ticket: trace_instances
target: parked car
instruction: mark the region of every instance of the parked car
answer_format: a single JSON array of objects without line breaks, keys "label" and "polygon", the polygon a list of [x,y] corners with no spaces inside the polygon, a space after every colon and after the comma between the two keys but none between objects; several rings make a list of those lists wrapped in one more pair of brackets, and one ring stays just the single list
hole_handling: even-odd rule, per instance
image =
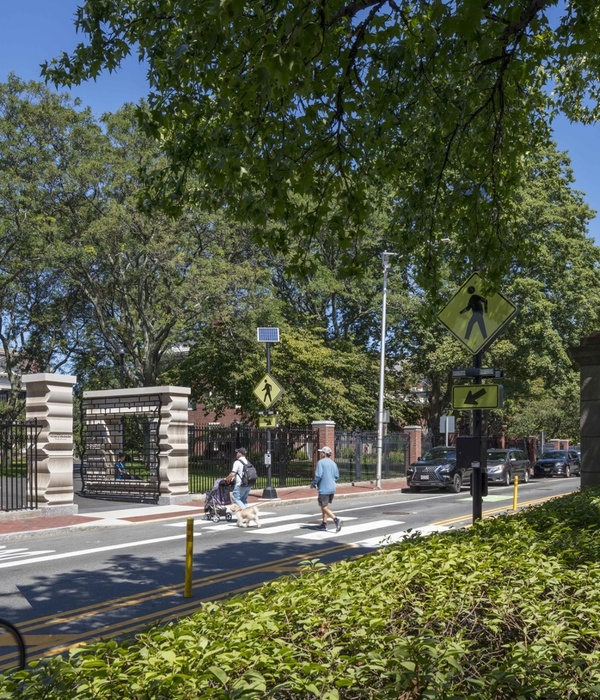
[{"label": "parked car", "polygon": [[581,464],[578,454],[573,450],[551,450],[543,453],[537,460],[534,467],[534,477],[547,477],[558,476],[569,477],[573,474],[580,475],[580,470]]},{"label": "parked car", "polygon": [[469,483],[472,469],[458,469],[456,462],[456,447],[435,447],[425,454],[416,462],[407,467],[407,481],[411,492],[419,492],[424,487],[435,487],[448,490],[454,493],[459,493],[462,486]]},{"label": "parked car", "polygon": [[514,477],[517,476],[519,480],[525,483],[529,482],[530,472],[530,462],[525,453],[517,449],[509,448],[507,449],[488,449],[487,454],[487,465],[488,483],[499,483],[508,486],[514,481]]}]

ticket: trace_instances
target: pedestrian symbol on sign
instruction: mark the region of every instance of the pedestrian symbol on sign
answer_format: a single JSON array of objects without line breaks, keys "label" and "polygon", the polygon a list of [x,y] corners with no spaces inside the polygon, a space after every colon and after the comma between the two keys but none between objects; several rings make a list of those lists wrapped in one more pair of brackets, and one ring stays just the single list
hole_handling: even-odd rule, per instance
[{"label": "pedestrian symbol on sign", "polygon": [[473,273],[450,300],[438,315],[439,319],[472,354],[477,354],[497,336],[516,312],[516,307],[499,292],[482,294],[483,281],[478,273]]},{"label": "pedestrian symbol on sign", "polygon": [[281,396],[285,392],[279,384],[271,375],[266,374],[258,384],[254,390],[254,394],[261,403],[267,408],[274,404]]},{"label": "pedestrian symbol on sign", "polygon": [[262,387],[263,396],[262,400],[264,404],[269,405],[273,402],[272,396],[271,394],[272,386],[269,382],[267,377],[265,377],[264,382],[263,389]]},{"label": "pedestrian symbol on sign", "polygon": [[474,325],[477,324],[483,338],[487,339],[487,333],[485,325],[484,313],[487,313],[488,307],[487,299],[475,293],[475,287],[471,285],[466,289],[471,296],[466,307],[459,312],[462,314],[471,311],[472,314],[467,326],[465,334],[465,340],[469,340]]}]

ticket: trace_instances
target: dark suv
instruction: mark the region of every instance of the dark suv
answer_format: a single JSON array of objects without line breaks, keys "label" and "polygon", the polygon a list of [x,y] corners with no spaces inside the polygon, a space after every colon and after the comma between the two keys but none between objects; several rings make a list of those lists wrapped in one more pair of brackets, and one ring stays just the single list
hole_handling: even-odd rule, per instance
[{"label": "dark suv", "polygon": [[580,475],[581,463],[578,454],[573,450],[549,450],[544,452],[537,460],[534,466],[534,475],[537,477],[547,477],[558,476],[569,477],[573,474]]},{"label": "dark suv", "polygon": [[463,484],[468,485],[472,469],[468,468],[458,469],[456,462],[456,447],[434,447],[416,462],[407,467],[407,481],[411,492],[419,492],[422,487],[435,487],[448,490],[454,493],[459,493]]}]

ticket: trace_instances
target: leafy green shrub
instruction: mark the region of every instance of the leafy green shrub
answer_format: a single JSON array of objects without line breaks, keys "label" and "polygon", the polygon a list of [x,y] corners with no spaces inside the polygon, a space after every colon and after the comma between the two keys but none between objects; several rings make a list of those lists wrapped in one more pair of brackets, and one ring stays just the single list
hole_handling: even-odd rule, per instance
[{"label": "leafy green shrub", "polygon": [[588,489],[519,513],[481,522],[468,529],[423,537],[415,536],[358,559],[340,562],[328,568],[316,561],[307,562],[300,575],[278,579],[254,591],[221,603],[205,603],[194,616],[166,626],[150,628],[127,643],[105,642],[74,650],[68,658],[55,658],[35,664],[33,669],[0,679],[0,698],[101,700],[105,699],[162,700],[206,698],[227,699],[370,699],[501,700],[517,698],[547,700],[600,698],[600,490]]}]

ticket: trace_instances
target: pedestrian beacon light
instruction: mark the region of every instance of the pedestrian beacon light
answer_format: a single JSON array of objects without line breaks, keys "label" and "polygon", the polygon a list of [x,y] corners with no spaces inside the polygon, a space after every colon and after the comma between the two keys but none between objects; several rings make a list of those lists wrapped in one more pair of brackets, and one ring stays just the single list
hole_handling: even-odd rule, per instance
[{"label": "pedestrian beacon light", "polygon": [[[266,344],[266,353],[267,375],[271,372],[270,344],[280,342],[279,332],[279,328],[273,327],[259,327],[257,330],[257,341],[262,342]],[[276,499],[277,495],[275,488],[272,485],[271,460],[271,431],[267,428],[267,453],[265,457],[264,463],[267,469],[267,485],[263,492],[263,498]],[[265,380],[265,386],[263,390],[270,394],[272,387],[269,383],[267,388],[267,380]],[[267,395],[265,392],[265,399]]]}]

